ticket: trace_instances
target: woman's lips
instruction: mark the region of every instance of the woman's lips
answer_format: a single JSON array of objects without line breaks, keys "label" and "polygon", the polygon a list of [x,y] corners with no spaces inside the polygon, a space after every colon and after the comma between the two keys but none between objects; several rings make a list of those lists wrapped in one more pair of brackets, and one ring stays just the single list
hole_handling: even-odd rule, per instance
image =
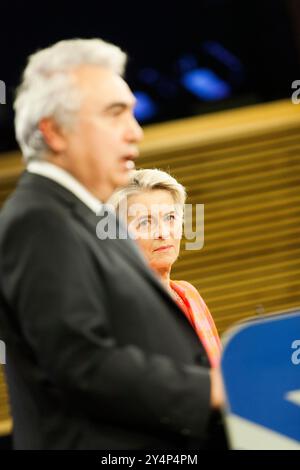
[{"label": "woman's lips", "polygon": [[162,246],[154,250],[155,252],[160,251],[165,251],[173,247],[173,245],[165,245],[167,246]]}]

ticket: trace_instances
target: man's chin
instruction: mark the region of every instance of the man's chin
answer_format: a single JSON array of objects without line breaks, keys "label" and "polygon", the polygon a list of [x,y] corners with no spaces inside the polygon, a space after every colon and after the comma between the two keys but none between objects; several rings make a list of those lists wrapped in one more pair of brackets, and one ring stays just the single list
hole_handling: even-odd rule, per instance
[{"label": "man's chin", "polygon": [[115,190],[119,189],[128,185],[130,180],[131,173],[132,171],[127,170],[122,173],[118,179],[116,179],[115,184]]}]

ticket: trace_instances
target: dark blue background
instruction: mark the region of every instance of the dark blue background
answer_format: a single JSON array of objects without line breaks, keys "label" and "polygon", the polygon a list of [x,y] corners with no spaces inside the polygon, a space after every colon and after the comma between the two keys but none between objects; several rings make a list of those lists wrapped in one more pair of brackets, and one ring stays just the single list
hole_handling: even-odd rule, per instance
[{"label": "dark blue background", "polygon": [[[154,111],[140,120],[144,123],[158,122],[287,97],[291,95],[291,82],[300,78],[296,40],[297,26],[291,5],[295,4],[295,0],[206,0],[178,2],[164,0],[160,2],[92,2],[88,0],[81,3],[66,1],[57,2],[8,1],[0,6],[0,79],[5,81],[7,89],[7,104],[0,106],[0,151],[15,148],[12,105],[13,94],[29,54],[62,39],[78,37],[99,37],[117,43],[128,52],[130,58],[127,78],[134,91],[146,93]],[[185,74],[195,69],[201,73],[196,76],[205,85],[197,92],[193,81],[184,81]]]}]

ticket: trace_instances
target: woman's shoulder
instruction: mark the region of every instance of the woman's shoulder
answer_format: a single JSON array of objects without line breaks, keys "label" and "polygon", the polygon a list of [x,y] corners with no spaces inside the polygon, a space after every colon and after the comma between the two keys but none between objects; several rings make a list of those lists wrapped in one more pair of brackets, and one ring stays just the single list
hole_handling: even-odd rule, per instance
[{"label": "woman's shoulder", "polygon": [[175,280],[177,281],[174,281],[179,288],[183,289],[185,297],[191,302],[193,302],[194,307],[196,305],[202,309],[202,310],[209,311],[207,306],[206,303],[197,289],[194,285],[186,281],[181,280],[179,281]]},{"label": "woman's shoulder", "polygon": [[174,283],[182,287],[193,290],[198,292],[196,288],[190,283],[186,281],[182,280],[174,280],[176,281],[171,281]]},{"label": "woman's shoulder", "polygon": [[185,292],[191,294],[193,293],[196,297],[200,297],[201,299],[201,296],[197,288],[190,283],[186,281],[182,280],[177,281],[177,280],[175,281],[171,281],[173,282],[177,285],[184,289]]}]

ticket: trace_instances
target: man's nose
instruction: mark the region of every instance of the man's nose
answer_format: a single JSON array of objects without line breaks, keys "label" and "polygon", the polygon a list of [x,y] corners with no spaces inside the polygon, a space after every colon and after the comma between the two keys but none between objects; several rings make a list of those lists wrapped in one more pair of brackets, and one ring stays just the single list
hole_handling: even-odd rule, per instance
[{"label": "man's nose", "polygon": [[136,117],[132,116],[128,125],[127,136],[128,141],[132,143],[138,143],[142,140],[144,133],[142,128],[135,118]]}]

